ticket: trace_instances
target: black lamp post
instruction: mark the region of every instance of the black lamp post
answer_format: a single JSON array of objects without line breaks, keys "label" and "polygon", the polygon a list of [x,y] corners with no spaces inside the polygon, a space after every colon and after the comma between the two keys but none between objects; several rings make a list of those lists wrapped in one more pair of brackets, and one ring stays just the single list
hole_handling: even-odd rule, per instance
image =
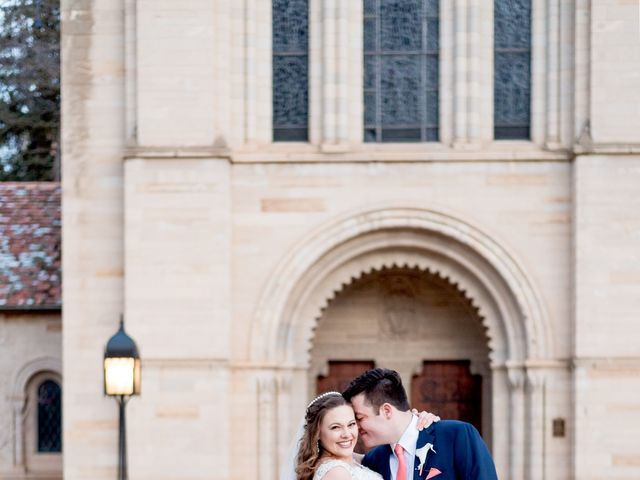
[{"label": "black lamp post", "polygon": [[124,331],[123,321],[121,318],[119,330],[109,340],[105,348],[104,359],[104,390],[106,395],[115,397],[119,405],[119,448],[118,471],[118,480],[128,480],[126,452],[126,438],[125,407],[130,396],[139,394],[141,373],[139,352],[135,343]]}]

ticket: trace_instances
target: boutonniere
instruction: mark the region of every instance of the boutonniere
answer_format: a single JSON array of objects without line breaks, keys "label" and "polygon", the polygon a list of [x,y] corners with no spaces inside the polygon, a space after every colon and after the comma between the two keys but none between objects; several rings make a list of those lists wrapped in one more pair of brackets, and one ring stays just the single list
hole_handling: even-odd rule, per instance
[{"label": "boutonniere", "polygon": [[423,468],[426,461],[427,455],[430,450],[435,454],[436,452],[431,443],[426,443],[424,446],[416,450],[416,456],[419,460],[419,464],[418,468],[419,472],[419,475],[422,475]]}]

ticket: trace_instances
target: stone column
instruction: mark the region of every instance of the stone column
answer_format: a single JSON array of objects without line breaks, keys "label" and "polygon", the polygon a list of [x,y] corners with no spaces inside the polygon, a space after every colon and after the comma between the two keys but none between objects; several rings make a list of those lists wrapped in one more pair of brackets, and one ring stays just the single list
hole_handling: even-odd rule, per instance
[{"label": "stone column", "polygon": [[[234,124],[243,135],[234,135],[235,140],[251,145],[258,145],[272,142],[272,33],[271,2],[263,2],[255,0],[244,0],[244,13],[242,17],[242,27],[237,30],[245,32],[242,38],[242,51],[238,52],[243,57],[241,82],[242,90],[235,92],[233,104],[227,99],[225,100],[231,110],[231,118],[238,117],[234,110],[242,110],[240,125]],[[217,54],[221,61],[228,63],[234,63],[225,42],[221,42]],[[217,4],[225,4],[228,2],[213,2]],[[222,17],[220,21],[227,22],[226,18]],[[238,76],[232,71],[233,79]],[[231,86],[231,91],[238,87]],[[225,80],[221,77],[220,82]]]},{"label": "stone column", "polygon": [[441,2],[440,9],[440,71],[439,82],[440,94],[439,103],[440,119],[439,123],[440,137],[440,141],[444,144],[448,146],[452,144],[454,136],[454,124],[455,120],[454,107],[454,82],[455,78],[454,73],[454,55],[455,33],[454,1]]},{"label": "stone column", "polygon": [[572,34],[574,28],[573,1],[547,0],[532,0],[532,35],[531,80],[532,84],[531,139],[540,146],[550,149],[568,148],[572,143],[572,138],[573,82],[572,78],[573,56],[570,46],[574,38]]},{"label": "stone column", "polygon": [[337,121],[338,115],[336,102],[338,95],[338,85],[340,81],[338,77],[339,66],[337,64],[339,52],[338,51],[337,26],[338,22],[338,0],[325,0],[322,5],[322,92],[322,144],[328,144],[335,143],[337,139]]},{"label": "stone column", "polygon": [[343,1],[346,17],[345,23],[348,33],[344,40],[348,42],[348,51],[350,56],[346,59],[347,77],[348,84],[346,91],[347,100],[344,105],[348,105],[347,118],[344,135],[351,144],[357,144],[362,143],[363,139],[364,114],[363,85],[364,66],[363,55],[363,1]]},{"label": "stone column", "polygon": [[489,142],[493,140],[494,133],[493,110],[494,112],[493,100],[494,70],[493,66],[494,38],[494,9],[493,2],[488,2],[484,0],[474,0],[472,9],[470,13],[473,24],[473,42],[471,48],[471,91],[472,107],[470,117],[470,137],[473,142]]},{"label": "stone column", "polygon": [[25,465],[24,448],[25,444],[24,429],[24,423],[25,401],[27,400],[24,397],[20,398],[15,398],[11,400],[12,414],[12,437],[14,446],[13,451],[13,468],[19,471],[24,471]]},{"label": "stone column", "polygon": [[[442,52],[443,68],[448,69],[446,63],[450,55],[445,37],[453,36],[453,146],[460,148],[475,148],[481,141],[491,141],[493,136],[493,125],[492,118],[493,106],[492,101],[493,71],[492,67],[493,47],[493,3],[480,0],[454,0],[452,14],[445,5],[441,14],[441,22],[444,30]],[[444,124],[441,139],[445,142],[449,137],[448,128]],[[442,114],[443,124],[446,122],[447,109]],[[448,70],[444,70],[448,76]]]},{"label": "stone column", "polygon": [[575,77],[574,54],[576,38],[575,31],[575,0],[560,1],[559,14],[558,51],[559,58],[558,65],[559,72],[558,77],[559,138],[560,148],[572,148],[575,139],[574,132],[574,107]]},{"label": "stone column", "polygon": [[547,100],[546,90],[547,74],[547,64],[546,60],[548,48],[547,21],[547,0],[532,0],[532,12],[531,33],[532,37],[531,52],[531,95],[532,99],[531,106],[531,140],[539,146],[544,146],[546,138],[546,134],[547,124],[546,120]]},{"label": "stone column", "polygon": [[362,138],[362,39],[362,13],[361,2],[348,2],[336,0],[326,0],[319,3],[312,0],[310,11],[310,113],[310,119],[320,118],[319,124],[310,125],[312,143],[320,143],[322,150],[329,152],[341,152],[347,150],[349,141]]},{"label": "stone column", "polygon": [[507,477],[509,470],[511,445],[510,438],[510,420],[509,415],[511,390],[506,367],[501,364],[492,364],[490,368],[492,372],[491,379],[491,392],[492,396],[491,403],[492,412],[491,419],[492,441],[490,446],[498,474],[502,477]]},{"label": "stone column", "polygon": [[546,88],[546,102],[547,106],[546,119],[546,137],[545,142],[548,147],[557,149],[560,145],[560,100],[559,96],[560,84],[560,47],[559,43],[560,7],[559,0],[548,0],[547,7],[547,47],[546,58],[546,77],[547,81]]},{"label": "stone column", "polygon": [[137,141],[137,53],[136,28],[136,22],[137,4],[136,0],[125,0],[124,19],[124,34],[125,74],[125,137],[127,145],[135,145]]},{"label": "stone column", "polygon": [[292,383],[292,377],[291,372],[279,372],[276,380],[277,406],[277,478],[281,478],[283,462],[291,445],[291,440],[297,426],[295,423],[297,417],[291,401]]},{"label": "stone column", "polygon": [[540,368],[527,368],[526,377],[527,413],[527,425],[526,430],[527,438],[526,442],[527,448],[527,480],[533,480],[543,479],[544,474],[544,425],[546,424],[545,399],[545,382],[546,378],[545,374]]},{"label": "stone column", "polygon": [[276,430],[277,418],[276,398],[277,386],[276,378],[273,371],[265,371],[260,373],[257,378],[258,386],[257,390],[258,426],[258,476],[259,480],[276,480],[277,476],[276,454],[277,436]]},{"label": "stone column", "polygon": [[524,369],[520,366],[508,366],[508,374],[510,390],[510,451],[509,474],[510,480],[523,480],[525,477],[524,472],[525,460],[524,456],[525,446],[525,374]]},{"label": "stone column", "polygon": [[575,13],[575,79],[574,102],[574,122],[573,129],[574,139],[582,143],[588,140],[589,129],[590,109],[590,24],[591,20],[590,15],[590,0],[576,0]]},{"label": "stone column", "polygon": [[468,81],[469,47],[469,29],[468,6],[469,0],[454,0],[454,7],[454,104],[453,108],[454,120],[454,145],[466,143],[468,132],[468,107],[469,85]]}]

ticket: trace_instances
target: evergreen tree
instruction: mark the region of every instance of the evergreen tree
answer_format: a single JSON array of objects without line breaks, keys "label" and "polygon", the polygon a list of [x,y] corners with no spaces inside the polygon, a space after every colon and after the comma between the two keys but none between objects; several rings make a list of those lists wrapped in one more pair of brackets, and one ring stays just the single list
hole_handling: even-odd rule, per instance
[{"label": "evergreen tree", "polygon": [[59,176],[60,79],[60,12],[58,0],[0,0],[0,181],[58,180]]}]

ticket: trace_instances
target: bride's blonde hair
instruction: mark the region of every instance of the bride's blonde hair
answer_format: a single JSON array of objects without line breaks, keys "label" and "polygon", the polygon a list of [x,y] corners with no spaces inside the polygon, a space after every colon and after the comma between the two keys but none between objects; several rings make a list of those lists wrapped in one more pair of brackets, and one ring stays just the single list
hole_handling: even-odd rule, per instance
[{"label": "bride's blonde hair", "polygon": [[318,466],[319,460],[322,454],[322,447],[319,441],[320,435],[320,425],[324,417],[328,411],[339,406],[350,405],[339,392],[328,392],[317,397],[309,405],[306,410],[304,432],[300,442],[296,464],[296,474],[297,480],[312,480]]}]

